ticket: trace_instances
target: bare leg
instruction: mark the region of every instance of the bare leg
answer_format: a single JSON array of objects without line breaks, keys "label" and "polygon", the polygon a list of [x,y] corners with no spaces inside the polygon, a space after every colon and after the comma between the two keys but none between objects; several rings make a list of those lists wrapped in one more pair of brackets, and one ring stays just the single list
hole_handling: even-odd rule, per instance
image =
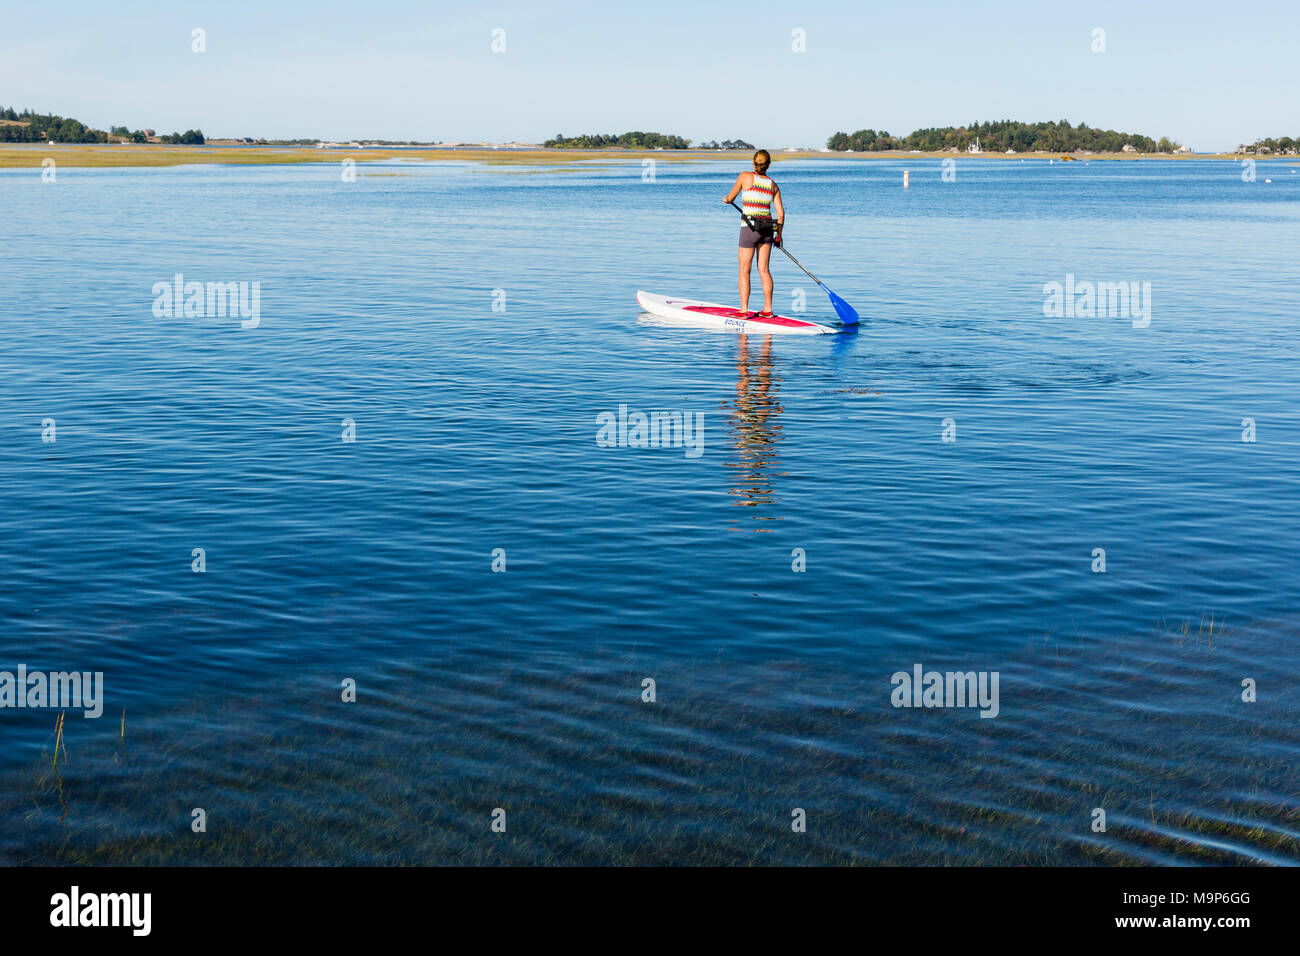
[{"label": "bare leg", "polygon": [[764,297],[764,311],[770,313],[774,310],[772,301],[774,285],[769,269],[769,265],[772,249],[772,245],[760,245],[758,249],[758,270]]},{"label": "bare leg", "polygon": [[754,256],[754,248],[738,247],[739,275],[738,283],[740,302],[740,309],[743,313],[748,311],[748,303],[750,295],[751,264]]}]

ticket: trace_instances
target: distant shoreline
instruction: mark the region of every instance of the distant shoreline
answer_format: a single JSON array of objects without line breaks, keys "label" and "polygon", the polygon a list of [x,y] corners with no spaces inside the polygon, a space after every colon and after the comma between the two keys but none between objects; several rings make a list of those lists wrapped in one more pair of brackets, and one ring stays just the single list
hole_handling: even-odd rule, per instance
[{"label": "distant shoreline", "polygon": [[[747,164],[748,150],[685,150],[452,147],[296,147],[245,145],[67,144],[7,144],[0,146],[0,168],[40,168],[44,158],[52,158],[57,166],[92,168],[128,168],[207,164],[279,165],[313,163],[336,163],[349,158],[360,163],[400,159],[470,162],[493,165],[563,165],[602,160],[622,161],[652,158],[657,162],[676,163],[724,159]],[[863,159],[905,161],[909,159],[1012,160],[1099,161],[1149,159],[1174,162],[1191,159],[1277,161],[1300,164],[1300,158],[1289,156],[1260,156],[1231,153],[1097,153],[1073,155],[1048,152],[1006,154],[989,152],[974,153],[890,151],[862,152],[807,150],[772,150],[774,167],[784,160],[840,160]]]}]

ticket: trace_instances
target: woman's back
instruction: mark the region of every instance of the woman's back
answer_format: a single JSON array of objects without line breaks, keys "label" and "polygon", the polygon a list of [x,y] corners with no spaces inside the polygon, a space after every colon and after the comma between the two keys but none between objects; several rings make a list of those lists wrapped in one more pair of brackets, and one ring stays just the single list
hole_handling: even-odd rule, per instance
[{"label": "woman's back", "polygon": [[770,219],[772,205],[776,192],[776,185],[770,177],[755,172],[746,174],[751,179],[741,192],[741,201],[744,214],[753,218]]}]

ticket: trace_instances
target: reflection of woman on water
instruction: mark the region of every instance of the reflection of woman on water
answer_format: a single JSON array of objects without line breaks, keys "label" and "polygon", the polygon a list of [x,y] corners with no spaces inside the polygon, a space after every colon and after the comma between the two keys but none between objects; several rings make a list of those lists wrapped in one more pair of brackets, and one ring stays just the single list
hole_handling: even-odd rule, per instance
[{"label": "reflection of woman on water", "polygon": [[[738,460],[727,465],[739,471],[739,480],[730,492],[738,498],[737,505],[754,507],[777,501],[770,482],[776,462],[776,446],[781,430],[779,416],[783,410],[776,396],[776,384],[779,380],[773,374],[771,336],[764,336],[761,345],[751,350],[748,335],[738,337],[737,381],[731,419],[731,436]],[[755,520],[774,520],[769,516],[755,514]]]}]

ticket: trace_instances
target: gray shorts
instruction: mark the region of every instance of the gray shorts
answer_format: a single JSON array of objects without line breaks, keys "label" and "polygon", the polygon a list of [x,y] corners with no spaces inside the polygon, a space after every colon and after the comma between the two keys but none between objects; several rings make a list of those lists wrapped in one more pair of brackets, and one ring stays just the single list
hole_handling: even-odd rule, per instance
[{"label": "gray shorts", "polygon": [[760,220],[756,220],[760,228],[756,230],[746,223],[741,226],[739,237],[739,247],[754,249],[761,245],[773,245],[774,224],[772,220]]}]

